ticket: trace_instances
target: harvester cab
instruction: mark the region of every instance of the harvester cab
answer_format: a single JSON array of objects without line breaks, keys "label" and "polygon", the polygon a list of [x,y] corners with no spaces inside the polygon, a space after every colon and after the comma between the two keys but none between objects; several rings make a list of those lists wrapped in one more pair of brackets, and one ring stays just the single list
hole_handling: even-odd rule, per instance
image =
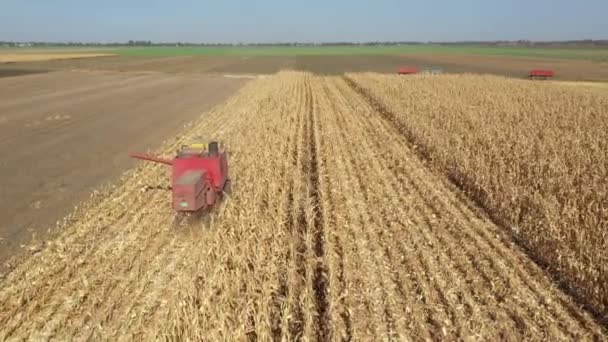
[{"label": "harvester cab", "polygon": [[210,156],[219,154],[222,147],[220,143],[215,141],[210,142],[212,143],[206,143],[196,142],[184,145],[177,151],[178,158],[185,158],[192,157],[197,155],[201,157],[206,156]]}]

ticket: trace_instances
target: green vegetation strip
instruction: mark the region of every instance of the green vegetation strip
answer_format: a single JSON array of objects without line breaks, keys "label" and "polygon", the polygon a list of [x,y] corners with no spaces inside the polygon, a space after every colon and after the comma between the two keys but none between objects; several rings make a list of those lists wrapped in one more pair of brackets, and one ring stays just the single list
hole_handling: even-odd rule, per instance
[{"label": "green vegetation strip", "polygon": [[608,49],[602,48],[544,48],[522,47],[502,47],[458,46],[443,46],[442,45],[405,45],[383,46],[296,46],[292,47],[284,46],[252,47],[245,46],[239,47],[145,47],[119,48],[113,52],[127,56],[197,56],[201,55],[222,56],[228,55],[245,56],[306,56],[343,55],[383,55],[429,53],[436,53],[504,56],[586,60],[601,61],[608,61]]},{"label": "green vegetation strip", "polygon": [[54,53],[73,53],[78,51],[112,53],[124,56],[159,57],[184,56],[286,56],[290,57],[301,56],[337,56],[360,55],[392,55],[425,54],[433,53],[442,54],[476,55],[524,57],[551,59],[587,60],[608,62],[608,48],[576,48],[530,47],[504,47],[456,45],[412,44],[408,45],[345,46],[336,45],[330,46],[228,46],[223,47],[201,46],[161,46],[139,47],[70,47],[54,48],[50,47],[40,48],[0,48],[0,53],[44,53],[50,51]]}]

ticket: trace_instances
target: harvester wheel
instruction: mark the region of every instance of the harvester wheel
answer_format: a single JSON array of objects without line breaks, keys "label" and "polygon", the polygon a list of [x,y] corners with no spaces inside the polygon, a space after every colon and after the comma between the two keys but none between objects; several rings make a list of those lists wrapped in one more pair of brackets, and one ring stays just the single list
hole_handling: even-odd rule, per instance
[{"label": "harvester wheel", "polygon": [[228,195],[232,194],[232,182],[229,178],[228,180],[227,178],[226,183],[224,183],[224,194]]},{"label": "harvester wheel", "polygon": [[206,192],[206,203],[208,207],[212,207],[216,204],[217,196],[216,192],[210,187],[207,187]]},{"label": "harvester wheel", "polygon": [[222,190],[223,195],[230,195],[232,192],[232,184],[231,180],[226,180],[224,186]]}]

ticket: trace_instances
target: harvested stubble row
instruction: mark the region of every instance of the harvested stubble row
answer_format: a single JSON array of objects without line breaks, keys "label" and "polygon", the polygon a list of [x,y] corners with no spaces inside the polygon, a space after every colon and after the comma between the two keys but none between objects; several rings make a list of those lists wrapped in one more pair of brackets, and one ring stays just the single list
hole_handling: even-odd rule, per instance
[{"label": "harvested stubble row", "polygon": [[490,213],[496,221],[511,229],[514,236],[533,258],[543,265],[602,320],[608,322],[608,95],[583,88],[568,88],[549,83],[537,83],[491,76],[461,76],[445,75],[431,79],[423,77],[409,79],[373,74],[352,74],[350,78],[390,113],[384,113],[428,158]]},{"label": "harvested stubble row", "polygon": [[104,190],[70,217],[61,236],[36,254],[22,260],[0,285],[0,339],[41,337],[65,340],[136,338],[141,339],[218,340],[253,339],[372,340],[392,337],[396,339],[566,339],[605,338],[604,330],[553,286],[548,277],[521,252],[499,237],[498,228],[472,210],[441,178],[428,171],[408,146],[404,137],[341,78],[324,78],[289,72],[252,82],[224,106],[212,111],[185,131],[181,138],[165,144],[161,151],[169,153],[186,138],[200,135],[221,137],[229,146],[235,194],[206,220],[184,227],[174,225],[167,192],[161,190],[139,191],[147,185],[164,185],[166,170],[145,164],[129,173],[115,187]]}]

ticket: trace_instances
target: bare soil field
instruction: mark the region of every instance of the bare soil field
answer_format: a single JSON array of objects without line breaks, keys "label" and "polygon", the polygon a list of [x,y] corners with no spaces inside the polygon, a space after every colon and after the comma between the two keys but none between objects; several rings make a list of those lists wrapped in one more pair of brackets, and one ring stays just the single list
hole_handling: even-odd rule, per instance
[{"label": "bare soil field", "polygon": [[173,140],[167,140],[157,152],[169,155],[183,142],[194,136],[219,137],[229,146],[233,194],[203,220],[176,224],[168,190],[141,191],[146,187],[166,184],[168,173],[163,166],[143,164],[125,174],[119,182],[96,193],[65,220],[59,237],[38,245],[0,281],[0,339],[117,340],[355,340],[606,340],[606,330],[555,285],[548,273],[537,266],[505,233],[440,173],[428,167],[399,125],[346,78],[314,76],[308,73],[284,72],[246,84],[237,95],[191,124]]},{"label": "bare soil field", "polygon": [[48,72],[46,70],[26,69],[22,69],[8,68],[4,69],[0,68],[0,78],[5,77],[10,77],[26,75]]},{"label": "bare soil field", "polygon": [[119,176],[123,171],[134,164],[128,160],[127,152],[134,149],[156,148],[162,140],[175,134],[186,124],[214,105],[226,98],[242,85],[244,81],[207,76],[162,75],[131,75],[97,72],[50,72],[50,73],[0,79],[0,172],[1,183],[0,192],[0,263],[5,261],[20,250],[20,246],[28,242],[34,233],[43,242],[46,231],[70,212],[79,201],[88,197],[92,189]]},{"label": "bare soil field", "polygon": [[537,68],[554,70],[558,73],[555,79],[577,81],[608,81],[608,63],[577,60],[563,60],[515,57],[425,54],[413,54],[405,56],[390,55],[376,56],[282,56],[278,57],[268,56],[190,56],[168,57],[134,57],[118,56],[81,59],[22,63],[6,65],[0,64],[0,76],[14,74],[16,70],[46,71],[51,70],[102,70],[128,72],[204,73],[215,74],[272,74],[282,70],[298,70],[327,75],[339,75],[349,72],[363,72],[394,73],[402,66],[413,66],[422,69],[441,69],[447,73],[468,73],[493,74],[519,78],[524,78],[529,70]]},{"label": "bare soil field", "polygon": [[[34,63],[23,63],[3,67],[7,69],[15,67],[25,68],[29,70],[94,70],[128,72],[153,72],[176,73],[209,73],[213,74],[222,73],[274,73],[280,70],[285,61],[289,62],[290,58],[224,56],[188,56],[166,57],[136,57],[115,56],[91,59],[53,61]],[[3,68],[0,64],[0,73]]]},{"label": "bare soil field", "polygon": [[244,56],[231,60],[231,62],[217,66],[210,70],[210,72],[224,74],[273,74],[282,70],[291,70],[296,69],[296,61],[294,57],[286,57],[264,56],[248,57]]}]

